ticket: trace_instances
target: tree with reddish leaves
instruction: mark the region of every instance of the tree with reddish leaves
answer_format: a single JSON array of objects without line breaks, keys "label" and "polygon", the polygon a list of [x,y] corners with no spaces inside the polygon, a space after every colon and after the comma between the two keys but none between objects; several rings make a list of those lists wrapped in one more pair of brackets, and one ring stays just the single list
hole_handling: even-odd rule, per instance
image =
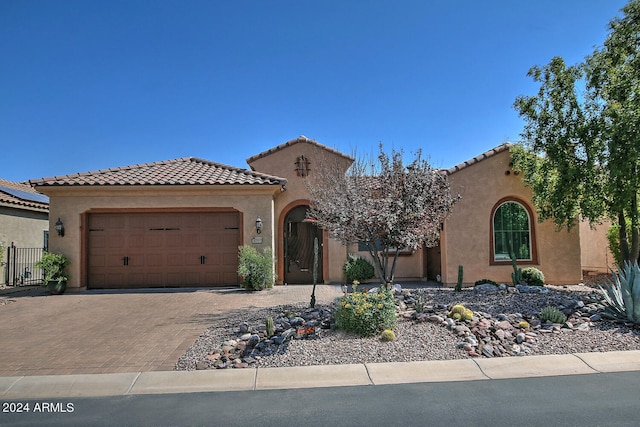
[{"label": "tree with reddish leaves", "polygon": [[347,245],[360,242],[365,245],[372,259],[377,275],[383,284],[393,283],[398,256],[401,251],[414,251],[424,246],[431,247],[438,245],[441,226],[450,214],[453,206],[460,196],[451,194],[448,180],[444,172],[433,168],[422,156],[421,152],[417,152],[413,160],[406,166],[403,162],[403,152],[392,150],[390,155],[385,153],[381,144],[376,162],[368,162],[362,159],[356,160],[346,172],[337,164],[333,167],[328,161],[307,178],[306,183],[311,196],[309,216],[314,218],[319,226],[329,231],[332,237]]}]

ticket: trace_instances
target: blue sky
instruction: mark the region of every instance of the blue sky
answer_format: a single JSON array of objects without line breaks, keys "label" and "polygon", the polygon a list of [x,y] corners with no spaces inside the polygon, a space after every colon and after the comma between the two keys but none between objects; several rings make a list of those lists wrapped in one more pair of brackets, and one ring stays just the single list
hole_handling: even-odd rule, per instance
[{"label": "blue sky", "polygon": [[268,1],[1,0],[0,10],[0,177],[16,181],[191,156],[246,168],[246,158],[302,134],[348,154],[375,154],[378,143],[411,153],[420,147],[435,167],[450,167],[505,142],[518,140],[523,123],[512,106],[517,95],[535,93],[536,87],[526,74],[530,66],[547,64],[557,54],[574,64],[603,42],[609,22],[627,2],[622,0],[459,0]]}]

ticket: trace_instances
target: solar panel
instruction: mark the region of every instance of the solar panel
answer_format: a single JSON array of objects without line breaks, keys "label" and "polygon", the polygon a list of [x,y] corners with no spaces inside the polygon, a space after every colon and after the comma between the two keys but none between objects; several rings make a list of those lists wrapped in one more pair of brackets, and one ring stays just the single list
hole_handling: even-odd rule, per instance
[{"label": "solar panel", "polygon": [[19,190],[2,186],[0,186],[0,191],[4,192],[22,200],[35,202],[49,204],[49,197],[39,193],[33,193]]}]

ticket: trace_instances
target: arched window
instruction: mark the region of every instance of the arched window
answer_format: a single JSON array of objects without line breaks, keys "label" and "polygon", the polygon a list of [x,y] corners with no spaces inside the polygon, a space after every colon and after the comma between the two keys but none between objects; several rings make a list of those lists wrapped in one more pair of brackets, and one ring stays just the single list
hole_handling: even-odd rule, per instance
[{"label": "arched window", "polygon": [[522,261],[532,263],[536,261],[535,250],[535,238],[532,227],[531,214],[527,206],[515,200],[506,200],[498,203],[494,209],[492,219],[492,263],[511,262],[511,254],[514,254],[517,261]]}]

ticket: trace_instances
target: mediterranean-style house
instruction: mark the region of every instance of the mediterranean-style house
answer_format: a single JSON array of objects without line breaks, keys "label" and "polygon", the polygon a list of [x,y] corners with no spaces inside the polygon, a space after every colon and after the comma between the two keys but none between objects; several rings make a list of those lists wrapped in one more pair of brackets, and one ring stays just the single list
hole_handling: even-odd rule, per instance
[{"label": "mediterranean-style house", "polygon": [[48,198],[42,194],[37,193],[29,184],[0,179],[0,245],[3,249],[3,256],[0,260],[0,283],[12,284],[22,273],[22,277],[33,268],[32,264],[37,260],[26,259],[19,263],[12,257],[12,263],[7,263],[7,256],[12,256],[9,252],[13,247],[23,249],[37,248],[41,251],[47,244],[49,224],[48,211],[49,207]]},{"label": "mediterranean-style house", "polygon": [[[305,218],[309,199],[304,179],[329,161],[346,170],[355,159],[302,136],[246,159],[250,169],[238,168],[196,158],[185,158],[33,180],[30,184],[50,198],[50,218],[64,223],[65,235],[58,235],[51,223],[50,249],[70,257],[72,279],[68,289],[107,288],[223,286],[237,284],[238,245],[272,249],[278,284],[312,283],[313,237],[321,241],[319,283],[343,282],[343,264],[349,252],[369,256],[356,245],[347,248]],[[512,267],[505,241],[516,242],[519,266],[533,265],[542,270],[548,283],[569,284],[581,282],[583,270],[602,271],[611,262],[603,229],[593,230],[584,224],[569,231],[558,231],[551,222],[538,222],[531,200],[531,194],[510,166],[509,144],[504,144],[447,171],[453,193],[463,196],[442,228],[440,246],[404,254],[398,261],[396,280],[441,280],[445,285],[455,284],[459,265],[463,265],[465,284],[484,278],[510,283]]]}]

